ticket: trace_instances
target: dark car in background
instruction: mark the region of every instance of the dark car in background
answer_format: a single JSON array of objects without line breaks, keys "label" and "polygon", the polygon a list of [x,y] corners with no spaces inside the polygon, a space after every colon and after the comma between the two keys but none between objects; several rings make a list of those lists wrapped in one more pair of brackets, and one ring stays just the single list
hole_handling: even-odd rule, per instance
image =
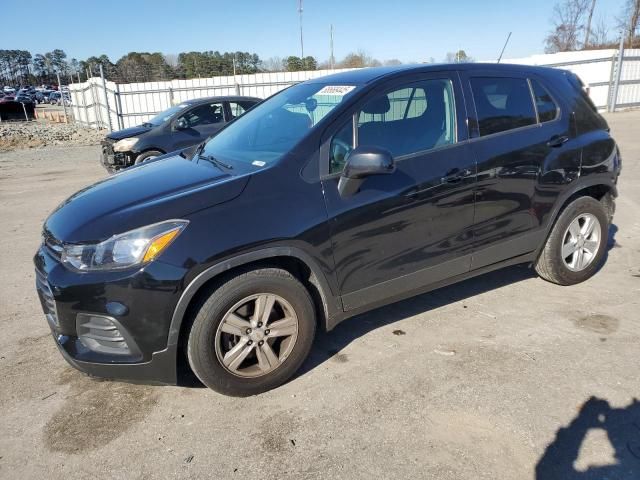
[{"label": "dark car in background", "polygon": [[263,100],[254,97],[238,96],[227,96],[225,97],[209,97],[185,101],[166,110],[138,126],[128,128],[108,134],[102,143],[102,164],[110,173],[150,160],[167,153],[197,145],[213,135],[229,122]]},{"label": "dark car in background", "polygon": [[252,395],[275,387],[290,379],[308,356],[317,328],[331,330],[344,319],[402,299],[510,265],[528,264],[544,279],[563,286],[589,280],[605,261],[621,163],[620,153],[604,118],[598,113],[575,74],[557,69],[508,64],[466,64],[364,68],[302,82],[274,95],[222,129],[187,160],[177,152],[134,167],[81,190],[59,206],[44,223],[43,242],[35,256],[37,290],[57,347],[71,365],[94,376],[176,383],[178,363],[185,359],[202,383],[227,395]]}]

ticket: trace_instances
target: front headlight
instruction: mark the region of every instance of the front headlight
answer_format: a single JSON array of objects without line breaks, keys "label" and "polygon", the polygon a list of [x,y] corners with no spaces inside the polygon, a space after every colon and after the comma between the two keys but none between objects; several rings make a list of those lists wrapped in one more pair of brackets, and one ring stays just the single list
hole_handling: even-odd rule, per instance
[{"label": "front headlight", "polygon": [[131,150],[139,140],[137,137],[133,137],[129,138],[125,138],[114,143],[113,148],[115,152],[126,152]]},{"label": "front headlight", "polygon": [[143,264],[151,261],[159,255],[178,236],[189,222],[185,220],[171,220],[147,226],[116,235],[98,244],[65,244],[60,258],[64,264],[76,270],[84,271],[121,269]]}]

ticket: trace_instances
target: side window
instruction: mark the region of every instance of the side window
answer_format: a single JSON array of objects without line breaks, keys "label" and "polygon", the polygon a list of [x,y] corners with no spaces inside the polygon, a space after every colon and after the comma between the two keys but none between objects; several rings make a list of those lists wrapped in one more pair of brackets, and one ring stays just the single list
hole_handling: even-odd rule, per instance
[{"label": "side window", "polygon": [[525,126],[536,124],[536,116],[527,79],[515,78],[489,77],[476,77],[471,79],[471,85],[479,123],[480,135],[484,136]]},{"label": "side window", "polygon": [[538,116],[540,122],[545,122],[553,120],[557,117],[558,107],[548,92],[537,80],[530,79],[535,99]]},{"label": "side window", "polygon": [[392,91],[374,98],[367,103],[358,114],[358,145],[376,145],[387,149],[396,157],[455,143],[455,111],[451,81],[447,79],[434,79],[415,83]]},{"label": "side window", "polygon": [[351,117],[348,122],[335,134],[331,141],[329,154],[330,160],[329,173],[332,174],[341,172],[344,168],[346,156],[353,150],[353,121]]},{"label": "side window", "polygon": [[231,119],[235,118],[243,114],[247,110],[253,106],[253,104],[246,102],[229,102],[229,106],[231,114]]},{"label": "side window", "polygon": [[182,116],[187,122],[190,127],[194,127],[204,125],[216,124],[224,121],[223,112],[223,108],[221,103],[216,103],[212,104],[207,104],[201,105],[190,110]]}]

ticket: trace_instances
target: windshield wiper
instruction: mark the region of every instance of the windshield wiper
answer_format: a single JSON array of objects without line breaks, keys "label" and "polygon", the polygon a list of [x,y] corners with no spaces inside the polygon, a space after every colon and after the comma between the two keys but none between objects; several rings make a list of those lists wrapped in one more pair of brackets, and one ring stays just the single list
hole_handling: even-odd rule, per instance
[{"label": "windshield wiper", "polygon": [[144,127],[153,127],[154,125],[153,123],[147,122],[143,122],[141,126]]},{"label": "windshield wiper", "polygon": [[233,166],[220,161],[213,156],[211,155],[205,155],[200,153],[197,158],[202,159],[208,161],[215,165],[219,167],[222,167],[230,170],[234,168]]}]

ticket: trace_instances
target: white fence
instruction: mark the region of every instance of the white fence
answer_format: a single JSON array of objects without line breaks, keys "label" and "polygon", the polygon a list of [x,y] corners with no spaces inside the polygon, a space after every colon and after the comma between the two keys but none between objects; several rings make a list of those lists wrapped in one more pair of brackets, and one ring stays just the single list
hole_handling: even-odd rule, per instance
[{"label": "white fence", "polygon": [[[85,83],[73,84],[69,86],[72,102],[72,111],[75,122],[94,128],[105,128],[116,130],[137,125],[149,119],[157,113],[185,100],[201,97],[223,95],[243,95],[265,98],[294,83],[346,70],[347,69],[294,72],[265,73],[197,79],[125,84],[119,84],[97,77],[91,78]],[[618,51],[613,49],[539,55],[523,58],[503,60],[509,63],[550,66],[570,70],[578,74],[589,88],[590,96],[599,109],[616,109],[640,106],[640,49],[625,50],[617,98],[612,99],[616,74]]]},{"label": "white fence", "polygon": [[75,122],[94,128],[107,128],[116,130],[137,125],[149,119],[157,113],[183,101],[201,97],[231,95],[241,95],[265,98],[293,84],[310,79],[324,76],[350,69],[265,73],[197,79],[124,84],[119,84],[96,77],[90,78],[87,82],[69,85],[72,103],[72,110]]},{"label": "white fence", "polygon": [[640,106],[640,49],[628,49],[624,50],[621,73],[617,97],[614,103],[613,94],[618,56],[618,50],[614,49],[592,50],[551,54],[535,55],[530,57],[504,60],[504,63],[510,63],[547,66],[569,70],[577,74],[589,89],[589,95],[599,109],[607,109],[611,106],[613,110]]}]

